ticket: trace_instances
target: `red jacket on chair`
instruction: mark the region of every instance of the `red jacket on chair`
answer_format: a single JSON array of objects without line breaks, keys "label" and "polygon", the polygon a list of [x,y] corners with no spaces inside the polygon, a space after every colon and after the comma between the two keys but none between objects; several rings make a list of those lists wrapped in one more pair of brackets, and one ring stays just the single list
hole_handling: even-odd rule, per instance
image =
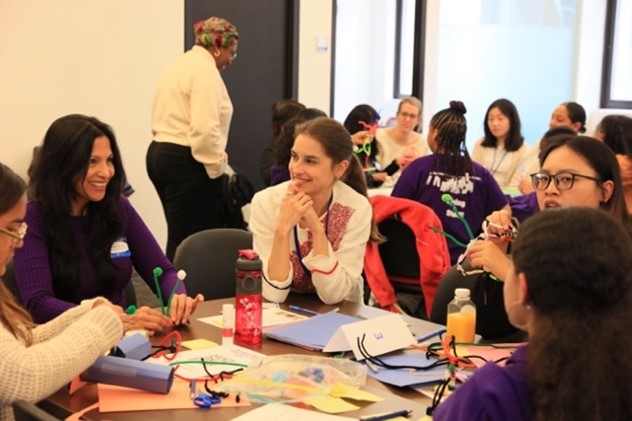
[{"label": "red jacket on chair", "polygon": [[[397,214],[402,222],[409,226],[415,235],[420,264],[419,272],[421,276],[420,282],[424,297],[426,311],[429,315],[431,311],[436,289],[442,277],[450,269],[450,256],[448,251],[447,242],[444,236],[429,229],[434,227],[442,231],[442,223],[434,211],[429,207],[412,200],[394,197],[377,195],[370,198],[373,207],[375,220],[379,223]],[[364,274],[373,294],[382,308],[395,312],[399,312],[394,305],[397,301],[397,296],[386,272],[379,253],[378,244],[370,241],[367,245],[364,261]]]}]

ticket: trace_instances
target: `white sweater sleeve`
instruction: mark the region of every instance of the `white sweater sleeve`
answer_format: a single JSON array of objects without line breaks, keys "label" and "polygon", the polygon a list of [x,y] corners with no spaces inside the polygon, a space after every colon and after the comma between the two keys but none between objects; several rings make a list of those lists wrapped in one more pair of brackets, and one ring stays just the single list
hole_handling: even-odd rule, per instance
[{"label": "white sweater sleeve", "polygon": [[272,247],[274,235],[274,230],[277,214],[276,210],[280,204],[273,200],[272,189],[267,189],[254,195],[251,205],[251,214],[249,222],[249,228],[253,235],[253,248],[258,254],[262,262],[262,273],[265,278],[262,284],[262,290],[263,296],[266,300],[280,303],[285,301],[289,293],[293,278],[292,267],[289,256],[291,251],[288,248],[288,259],[290,270],[287,275],[286,279],[270,279],[268,276],[268,262]]},{"label": "white sweater sleeve", "polygon": [[0,405],[7,406],[16,400],[38,401],[53,393],[76,376],[93,364],[97,357],[116,344],[122,335],[122,325],[120,317],[110,307],[102,306],[88,310],[88,305],[75,308],[48,323],[33,329],[33,344],[27,347],[4,328],[0,328],[0,372],[4,376],[0,386]]}]

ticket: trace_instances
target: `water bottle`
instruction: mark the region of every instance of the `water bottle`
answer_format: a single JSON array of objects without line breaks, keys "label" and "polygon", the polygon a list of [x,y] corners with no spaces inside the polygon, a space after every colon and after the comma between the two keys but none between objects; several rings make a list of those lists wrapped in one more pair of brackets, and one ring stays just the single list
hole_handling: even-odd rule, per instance
[{"label": "water bottle", "polygon": [[252,250],[240,250],[236,265],[235,330],[235,341],[244,344],[256,345],[260,343],[262,339],[262,264],[256,252]]},{"label": "water bottle", "polygon": [[476,307],[470,299],[470,290],[465,288],[457,288],[455,291],[455,298],[447,305],[447,332],[448,338],[454,336],[456,342],[474,342],[475,338],[476,318]]}]

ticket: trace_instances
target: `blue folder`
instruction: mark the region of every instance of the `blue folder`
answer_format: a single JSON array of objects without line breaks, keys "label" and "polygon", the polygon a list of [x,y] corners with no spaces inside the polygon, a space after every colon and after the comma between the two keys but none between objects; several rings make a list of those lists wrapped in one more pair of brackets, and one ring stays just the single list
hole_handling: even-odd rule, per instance
[{"label": "blue folder", "polygon": [[338,328],[343,325],[356,322],[362,320],[359,318],[331,311],[327,313],[314,316],[308,319],[270,329],[263,331],[266,337],[308,349],[321,351]]}]

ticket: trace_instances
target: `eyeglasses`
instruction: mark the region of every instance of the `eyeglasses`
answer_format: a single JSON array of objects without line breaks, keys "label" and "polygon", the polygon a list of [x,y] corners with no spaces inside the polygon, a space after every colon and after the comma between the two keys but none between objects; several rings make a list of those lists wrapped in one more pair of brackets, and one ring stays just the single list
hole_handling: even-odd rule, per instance
[{"label": "eyeglasses", "polygon": [[27,232],[28,226],[26,222],[22,222],[18,227],[17,232],[4,229],[0,228],[0,232],[12,238],[12,245],[16,245],[23,241],[25,237]]},{"label": "eyeglasses", "polygon": [[417,114],[413,114],[405,112],[399,112],[398,115],[399,115],[403,118],[414,119],[418,118],[418,116]]},{"label": "eyeglasses", "polygon": [[554,180],[555,186],[560,190],[570,190],[573,186],[576,178],[583,178],[593,180],[599,183],[603,180],[595,177],[584,175],[567,172],[562,172],[557,174],[535,173],[530,175],[532,180],[532,184],[535,190],[545,190],[549,187],[551,180]]}]

